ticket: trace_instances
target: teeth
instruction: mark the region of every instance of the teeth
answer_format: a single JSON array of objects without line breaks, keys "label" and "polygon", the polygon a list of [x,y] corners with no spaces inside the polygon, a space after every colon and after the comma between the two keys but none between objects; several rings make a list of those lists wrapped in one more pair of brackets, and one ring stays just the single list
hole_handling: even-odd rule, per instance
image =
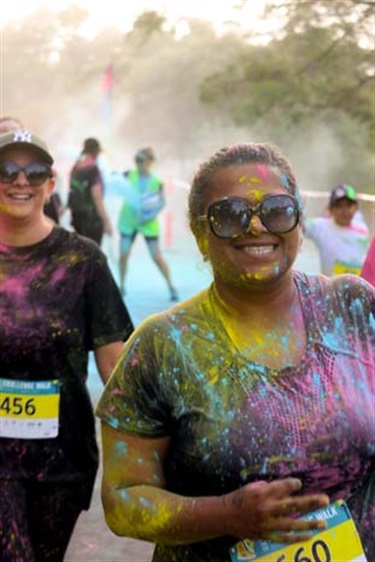
[{"label": "teeth", "polygon": [[266,246],[246,246],[242,248],[246,253],[257,256],[261,256],[269,254],[273,252],[274,250],[274,246],[272,245],[268,245]]},{"label": "teeth", "polygon": [[9,195],[10,198],[18,200],[27,200],[31,199],[31,195],[23,194],[13,194]]}]

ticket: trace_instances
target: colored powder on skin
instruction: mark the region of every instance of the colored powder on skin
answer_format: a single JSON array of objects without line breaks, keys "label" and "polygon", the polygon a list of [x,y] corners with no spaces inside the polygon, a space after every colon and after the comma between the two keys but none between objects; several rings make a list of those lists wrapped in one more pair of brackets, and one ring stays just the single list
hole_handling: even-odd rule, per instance
[{"label": "colored powder on skin", "polygon": [[118,442],[115,447],[115,456],[116,460],[118,458],[121,460],[125,457],[128,451],[128,446],[127,444],[122,442]]},{"label": "colored powder on skin", "polygon": [[246,195],[251,195],[254,199],[256,203],[257,203],[262,200],[264,194],[263,193],[261,190],[252,189],[247,192],[246,191]]},{"label": "colored powder on skin", "polygon": [[283,187],[289,191],[290,191],[290,186],[288,178],[286,174],[285,173],[281,173],[280,176]]},{"label": "colored powder on skin", "polygon": [[257,164],[256,167],[263,182],[266,183],[268,179],[269,174],[268,172],[268,168],[266,165],[262,164]]}]

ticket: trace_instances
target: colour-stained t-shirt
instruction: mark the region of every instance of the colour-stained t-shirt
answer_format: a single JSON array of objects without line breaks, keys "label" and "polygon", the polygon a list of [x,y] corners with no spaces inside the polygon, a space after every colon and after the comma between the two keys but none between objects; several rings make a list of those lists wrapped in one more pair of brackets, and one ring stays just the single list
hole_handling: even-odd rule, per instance
[{"label": "colour-stained t-shirt", "polygon": [[321,265],[321,272],[329,276],[347,273],[351,273],[359,275],[364,261],[369,244],[369,235],[367,225],[360,219],[353,220],[350,226],[340,226],[330,217],[317,217],[306,222],[305,235],[314,241],[317,247],[319,253]]},{"label": "colour-stained t-shirt", "polygon": [[[306,354],[299,365],[276,370],[253,362],[232,345],[217,311],[214,291],[212,287],[167,311],[153,316],[142,323],[125,345],[118,365],[104,391],[96,410],[97,415],[109,425],[126,434],[149,437],[171,436],[171,443],[166,468],[166,489],[185,496],[205,496],[225,494],[249,482],[295,476],[302,480],[304,493],[327,493],[332,500],[342,498],[348,501],[370,561],[375,559],[374,506],[375,476],[375,420],[374,407],[375,391],[374,358],[375,296],[370,286],[355,276],[345,275],[332,279],[322,276],[309,276],[295,272],[294,279],[301,301],[307,337]],[[154,560],[158,562],[229,561],[228,549],[236,538],[223,538],[179,546],[156,545]]]},{"label": "colour-stained t-shirt", "polygon": [[[43,481],[81,481],[86,490],[86,502],[89,501],[97,467],[98,458],[93,411],[86,385],[89,350],[117,341],[126,340],[132,330],[132,323],[110,271],[104,254],[94,242],[56,226],[47,238],[36,244],[25,247],[0,246],[0,351],[2,367],[0,377],[4,399],[1,403],[2,425],[0,429],[0,479],[23,479]],[[37,435],[38,428],[32,426],[37,400],[44,401],[46,412],[56,413],[52,406],[56,397],[47,395],[50,381],[58,381],[53,386],[59,395],[58,422],[58,435],[50,438],[25,438],[25,434]],[[15,429],[22,433],[22,438],[4,437],[12,432],[11,422],[15,422]],[[22,428],[22,418],[27,421],[26,428]]]}]

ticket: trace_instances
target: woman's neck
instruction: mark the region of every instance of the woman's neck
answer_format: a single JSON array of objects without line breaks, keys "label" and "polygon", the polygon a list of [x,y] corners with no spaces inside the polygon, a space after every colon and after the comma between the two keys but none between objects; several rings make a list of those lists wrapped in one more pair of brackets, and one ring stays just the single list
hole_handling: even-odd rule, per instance
[{"label": "woman's neck", "polygon": [[275,284],[263,288],[245,287],[240,287],[233,289],[233,286],[228,286],[215,280],[214,287],[215,294],[218,300],[218,304],[225,314],[232,316],[238,316],[244,320],[246,317],[253,318],[264,318],[268,316],[268,310],[270,313],[270,317],[274,320],[278,314],[289,312],[293,306],[299,302],[297,289],[293,280],[292,271],[289,275]]},{"label": "woman's neck", "polygon": [[48,218],[43,215],[36,221],[31,221],[27,219],[15,220],[0,214],[0,239],[2,243],[11,246],[19,247],[26,246],[30,246],[39,242],[48,236],[51,232],[55,224]]}]

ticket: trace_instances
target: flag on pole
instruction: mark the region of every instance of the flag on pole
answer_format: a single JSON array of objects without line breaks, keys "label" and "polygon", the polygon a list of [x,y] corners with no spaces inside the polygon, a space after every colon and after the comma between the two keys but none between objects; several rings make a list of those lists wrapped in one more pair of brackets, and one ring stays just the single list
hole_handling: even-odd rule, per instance
[{"label": "flag on pole", "polygon": [[110,62],[106,67],[104,73],[102,81],[102,116],[105,121],[109,121],[111,117],[111,103],[113,83],[113,66]]}]

